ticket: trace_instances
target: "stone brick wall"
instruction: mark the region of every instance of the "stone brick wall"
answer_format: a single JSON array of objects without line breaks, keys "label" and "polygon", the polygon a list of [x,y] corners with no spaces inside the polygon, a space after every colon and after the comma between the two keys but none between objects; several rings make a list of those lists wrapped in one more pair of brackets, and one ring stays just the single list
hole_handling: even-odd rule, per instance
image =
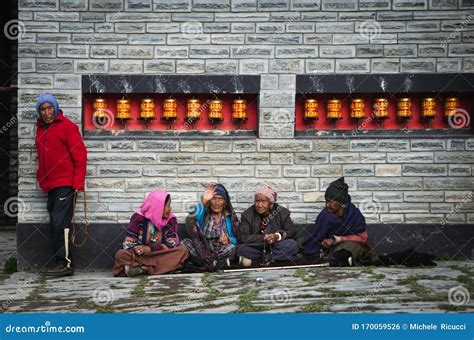
[{"label": "stone brick wall", "polygon": [[353,199],[365,212],[370,223],[440,223],[445,220],[461,224],[474,222],[472,191],[474,187],[474,140],[473,136],[414,138],[403,137],[367,139],[363,137],[294,139],[295,74],[314,74],[474,72],[474,3],[467,0],[358,0],[107,0],[19,0],[19,17],[27,31],[19,43],[18,105],[19,109],[19,196],[29,207],[19,215],[19,223],[40,222],[46,217],[45,195],[38,190],[35,177],[37,159],[34,144],[34,101],[45,89],[54,92],[67,116],[81,125],[81,74],[261,74],[259,138],[244,140],[85,140],[89,153],[87,192],[91,219],[96,222],[126,222],[149,190],[161,186],[172,193],[174,209],[182,221],[187,207],[198,199],[206,181],[220,181],[228,187],[240,212],[252,202],[254,189],[263,181],[279,189],[281,203],[290,208],[297,223],[312,222],[324,203],[324,190],[330,181],[343,174],[350,186]]}]

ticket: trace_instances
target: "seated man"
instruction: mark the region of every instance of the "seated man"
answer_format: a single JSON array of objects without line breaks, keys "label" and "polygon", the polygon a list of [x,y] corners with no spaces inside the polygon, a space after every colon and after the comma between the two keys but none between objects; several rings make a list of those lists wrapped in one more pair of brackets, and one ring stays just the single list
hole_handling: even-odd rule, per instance
[{"label": "seated man", "polygon": [[297,242],[294,239],[296,234],[289,210],[276,203],[277,197],[277,192],[268,186],[262,186],[257,191],[255,195],[255,204],[242,213],[240,226],[237,231],[237,236],[238,244],[237,249],[240,264],[246,267],[262,262],[285,261],[295,261],[298,250]]},{"label": "seated man", "polygon": [[314,232],[305,243],[305,255],[318,255],[322,252],[329,253],[329,260],[330,266],[350,266],[359,264],[362,262],[369,262],[371,258],[371,250],[367,242],[368,238],[365,219],[360,211],[351,201],[348,191],[348,186],[344,181],[344,176],[330,184],[325,193],[326,208],[321,211],[316,219],[316,227]]}]

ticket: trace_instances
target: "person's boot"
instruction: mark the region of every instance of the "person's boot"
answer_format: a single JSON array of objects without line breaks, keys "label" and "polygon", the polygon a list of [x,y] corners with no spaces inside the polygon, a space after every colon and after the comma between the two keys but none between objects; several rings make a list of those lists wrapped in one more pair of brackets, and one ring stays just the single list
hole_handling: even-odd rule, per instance
[{"label": "person's boot", "polygon": [[70,276],[74,275],[74,270],[72,266],[58,265],[56,267],[50,268],[43,272],[44,275],[50,277],[63,277]]}]

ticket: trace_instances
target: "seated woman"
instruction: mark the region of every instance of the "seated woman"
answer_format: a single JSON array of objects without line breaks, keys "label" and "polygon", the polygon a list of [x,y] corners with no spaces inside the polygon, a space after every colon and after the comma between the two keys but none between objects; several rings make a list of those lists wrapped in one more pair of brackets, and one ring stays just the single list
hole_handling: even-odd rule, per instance
[{"label": "seated woman", "polygon": [[201,202],[196,205],[194,211],[186,218],[186,229],[190,238],[183,240],[183,244],[189,249],[191,263],[197,266],[210,270],[217,270],[225,265],[230,266],[230,262],[234,259],[236,250],[236,239],[234,236],[234,231],[238,226],[239,222],[231,203],[229,195],[225,187],[220,184],[206,186]]},{"label": "seated woman", "polygon": [[237,232],[239,263],[246,267],[262,262],[285,261],[294,261],[298,252],[298,246],[295,240],[296,234],[289,210],[276,203],[277,197],[277,192],[268,186],[263,186],[257,189],[255,196],[255,204],[250,207],[241,215],[241,223]]},{"label": "seated woman", "polygon": [[317,256],[324,252],[329,253],[329,262],[330,266],[350,266],[360,264],[363,262],[370,262],[371,258],[371,250],[367,242],[368,236],[365,219],[360,211],[351,201],[348,191],[348,186],[344,181],[344,176],[330,184],[325,193],[326,207],[319,214],[316,219],[316,224],[314,232],[305,243],[305,255]]},{"label": "seated woman", "polygon": [[148,194],[138,211],[133,214],[130,221],[123,244],[123,249],[118,250],[115,256],[115,264],[112,272],[114,276],[123,276],[125,275],[130,277],[142,274],[148,274],[153,275],[162,274],[174,271],[182,267],[189,255],[187,248],[179,244],[179,239],[177,233],[178,226],[176,217],[171,211],[171,196],[165,191],[158,189]]}]

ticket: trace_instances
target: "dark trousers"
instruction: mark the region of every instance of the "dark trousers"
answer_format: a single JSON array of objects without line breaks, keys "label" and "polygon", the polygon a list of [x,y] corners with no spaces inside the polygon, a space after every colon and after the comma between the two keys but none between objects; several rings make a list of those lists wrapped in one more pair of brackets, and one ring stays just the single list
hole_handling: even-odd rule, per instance
[{"label": "dark trousers", "polygon": [[[239,256],[245,257],[257,262],[266,261],[290,261],[295,260],[299,249],[296,241],[292,239],[286,239],[277,242],[271,245],[266,245],[265,247],[263,243],[252,243],[242,244],[238,245],[237,250]],[[264,247],[266,251],[266,257],[264,260]]]},{"label": "dark trousers", "polygon": [[71,224],[73,209],[74,190],[70,187],[57,187],[48,192],[48,197],[47,208],[50,218],[50,242],[55,258],[56,265],[72,266],[71,248],[69,232]]}]

